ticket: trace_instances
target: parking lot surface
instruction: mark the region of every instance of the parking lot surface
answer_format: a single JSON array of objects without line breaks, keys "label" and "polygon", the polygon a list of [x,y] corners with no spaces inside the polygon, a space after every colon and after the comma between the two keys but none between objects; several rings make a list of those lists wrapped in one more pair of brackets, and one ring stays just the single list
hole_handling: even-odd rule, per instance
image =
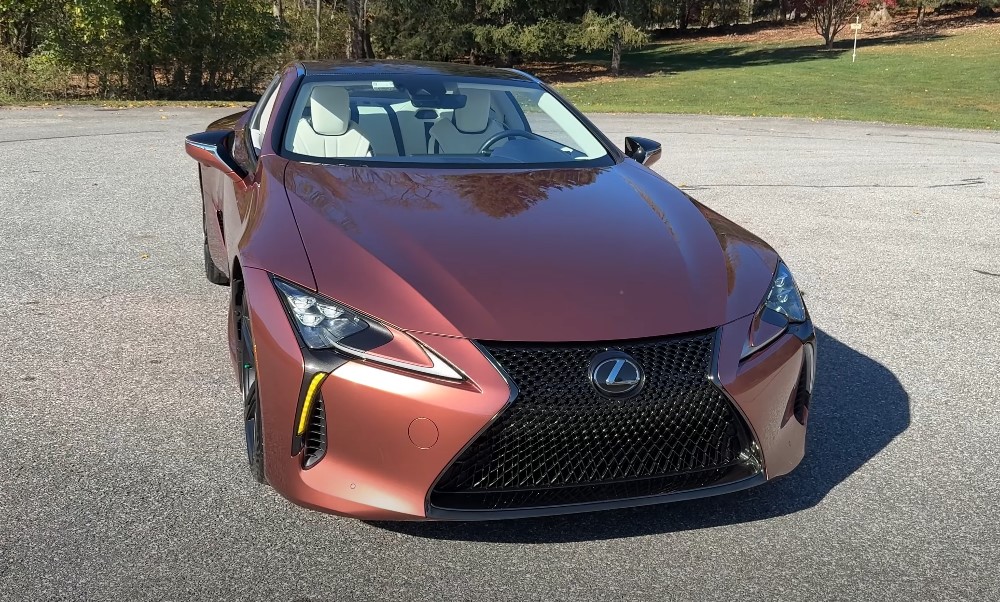
[{"label": "parking lot surface", "polygon": [[805,461],[793,474],[756,489],[719,498],[631,510],[496,523],[371,524],[300,509],[252,481],[246,469],[239,401],[224,342],[228,290],[203,279],[199,196],[194,163],[184,154],[182,139],[233,109],[49,108],[0,110],[0,600],[501,600],[664,599],[759,600],[1000,599],[997,365],[1000,359],[1000,134],[823,121],[641,115],[592,117],[616,142],[629,133],[662,140],[665,154],[655,168],[679,187],[774,244],[796,275],[819,330],[819,368]]}]

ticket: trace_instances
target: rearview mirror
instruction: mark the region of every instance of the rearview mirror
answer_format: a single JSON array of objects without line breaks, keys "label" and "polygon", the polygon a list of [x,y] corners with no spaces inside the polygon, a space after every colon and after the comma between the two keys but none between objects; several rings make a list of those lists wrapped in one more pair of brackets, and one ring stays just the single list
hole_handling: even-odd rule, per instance
[{"label": "rearview mirror", "polygon": [[625,155],[642,164],[648,166],[654,164],[660,157],[662,150],[661,143],[645,138],[629,136],[625,138]]},{"label": "rearview mirror", "polygon": [[212,130],[186,136],[185,147],[187,153],[201,164],[210,167],[220,170],[236,183],[239,189],[246,189],[244,179],[247,174],[236,162],[229,147],[229,139],[233,131],[225,130]]},{"label": "rearview mirror", "polygon": [[454,110],[466,107],[467,96],[459,94],[446,94],[437,96],[433,95],[415,95],[411,96],[411,102],[415,108],[424,108]]}]

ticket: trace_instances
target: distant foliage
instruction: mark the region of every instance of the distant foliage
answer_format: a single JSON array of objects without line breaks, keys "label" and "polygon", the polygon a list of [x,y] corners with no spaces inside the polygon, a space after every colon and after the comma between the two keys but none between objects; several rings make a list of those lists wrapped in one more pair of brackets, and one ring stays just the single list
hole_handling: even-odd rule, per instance
[{"label": "distant foliage", "polygon": [[474,12],[469,5],[461,0],[394,0],[392,11],[385,10],[371,23],[370,28],[376,53],[380,56],[426,60],[453,60],[467,56],[473,45],[473,28],[472,17]]},{"label": "distant foliage", "polygon": [[385,6],[371,25],[374,47],[387,56],[447,60],[466,58],[471,62],[508,66],[527,60],[568,58],[581,51],[625,49],[633,48],[649,40],[642,24],[650,22],[652,3],[647,0],[577,1],[475,0],[397,0]]},{"label": "distant foliage", "polygon": [[286,26],[272,15],[272,4],[261,0],[0,0],[0,38],[7,50],[25,58],[43,56],[81,77],[86,88],[93,79],[99,95],[137,98],[201,96],[214,93],[231,93],[255,88],[264,70],[273,68],[267,60],[281,51],[286,40]]},{"label": "distant foliage", "polygon": [[[252,97],[281,65],[290,60],[345,58],[390,58],[456,61],[512,67],[525,61],[570,59],[582,52],[610,54],[611,73],[619,73],[625,52],[648,43],[651,32],[702,27],[721,28],[757,20],[811,19],[829,49],[847,22],[860,13],[862,20],[875,10],[885,19],[897,1],[918,9],[918,25],[927,11],[943,0],[0,0],[0,99],[55,98],[73,94],[128,98],[171,98]],[[979,4],[985,15],[999,0],[954,0]]]},{"label": "distant foliage", "polygon": [[286,34],[285,42],[273,65],[277,66],[293,60],[309,60],[338,58],[346,56],[348,20],[347,15],[342,11],[333,11],[330,6],[322,3],[319,21],[319,45],[317,50],[316,37],[316,17],[314,7],[306,5],[302,8],[294,8],[284,11],[284,30]]}]

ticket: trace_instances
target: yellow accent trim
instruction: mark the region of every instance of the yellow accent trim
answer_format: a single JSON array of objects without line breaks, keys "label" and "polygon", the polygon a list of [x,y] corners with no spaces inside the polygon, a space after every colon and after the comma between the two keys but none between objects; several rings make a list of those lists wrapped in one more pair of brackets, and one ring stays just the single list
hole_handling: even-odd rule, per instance
[{"label": "yellow accent trim", "polygon": [[305,432],[309,415],[313,405],[320,386],[328,375],[327,373],[317,373],[312,379],[307,390],[303,403],[298,423],[297,434],[301,437]]}]

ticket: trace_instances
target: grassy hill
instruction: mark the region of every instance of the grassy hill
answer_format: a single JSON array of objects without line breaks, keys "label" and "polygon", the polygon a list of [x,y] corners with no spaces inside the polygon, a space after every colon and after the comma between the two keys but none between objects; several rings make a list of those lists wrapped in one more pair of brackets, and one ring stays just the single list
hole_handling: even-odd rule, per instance
[{"label": "grassy hill", "polygon": [[625,55],[625,76],[608,78],[601,63],[582,62],[569,66],[541,66],[541,76],[556,79],[559,90],[586,112],[652,112],[784,116],[878,121],[1000,130],[1000,21],[884,33],[875,38],[863,31],[859,38],[857,62],[852,63],[850,30],[845,30],[833,51],[823,51],[820,38],[801,27],[790,31],[788,36],[756,35],[665,41]]}]

